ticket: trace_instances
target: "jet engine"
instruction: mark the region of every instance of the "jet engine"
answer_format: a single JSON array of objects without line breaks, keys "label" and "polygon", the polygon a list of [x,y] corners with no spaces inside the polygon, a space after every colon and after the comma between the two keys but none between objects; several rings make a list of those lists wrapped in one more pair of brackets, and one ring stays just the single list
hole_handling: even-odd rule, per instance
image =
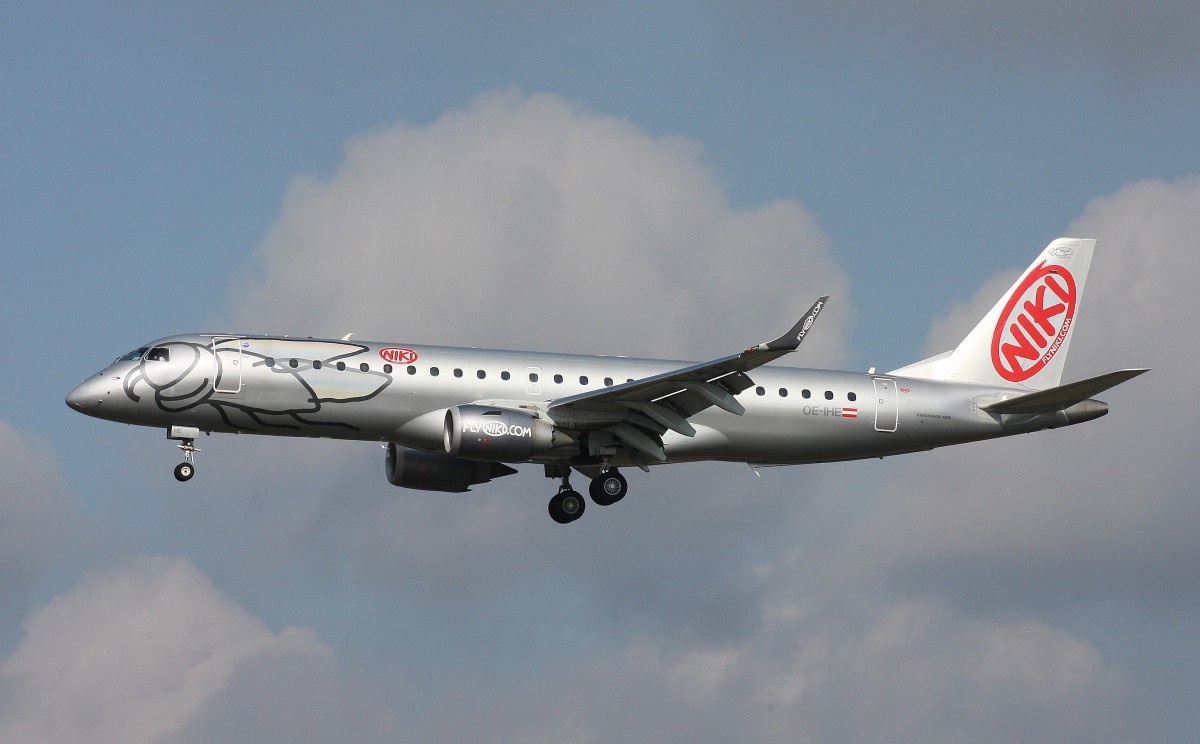
[{"label": "jet engine", "polygon": [[526,461],[534,454],[548,451],[557,444],[566,444],[570,441],[548,422],[527,411],[476,405],[462,405],[448,409],[445,419],[444,448],[447,455],[475,460],[504,461]]},{"label": "jet engine", "polygon": [[386,451],[385,468],[388,481],[395,486],[424,490],[454,492],[465,492],[472,485],[488,482],[492,479],[515,473],[515,469],[498,462],[473,461],[436,453],[427,452],[389,443]]}]

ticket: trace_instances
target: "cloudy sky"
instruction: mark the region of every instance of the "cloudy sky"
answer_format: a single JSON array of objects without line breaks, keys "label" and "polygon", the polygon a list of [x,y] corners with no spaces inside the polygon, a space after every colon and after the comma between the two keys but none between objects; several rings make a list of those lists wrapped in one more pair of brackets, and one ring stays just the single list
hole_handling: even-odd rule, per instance
[{"label": "cloudy sky", "polygon": [[[811,2],[563,4],[519,3],[161,3],[113,8],[21,2],[0,9],[0,303],[6,364],[0,401],[0,739],[25,742],[386,741],[506,742],[1189,741],[1200,731],[1200,458],[1200,398],[1190,395],[1200,355],[1200,84],[1200,6],[1192,2],[937,3]],[[816,335],[793,364],[891,369],[951,347],[1039,250],[1060,234],[1100,239],[1066,378],[1146,365],[1155,372],[1105,394],[1113,413],[1086,426],[882,461],[750,471],[737,465],[698,464],[631,473],[631,496],[566,528],[545,517],[553,486],[535,467],[462,496],[409,492],[386,484],[378,445],[218,436],[203,440],[197,479],[182,487],[170,475],[179,454],[160,433],[83,418],[62,405],[69,388],[125,350],[185,330],[259,332],[705,359],[769,338],[790,325],[818,293],[833,295]]]}]

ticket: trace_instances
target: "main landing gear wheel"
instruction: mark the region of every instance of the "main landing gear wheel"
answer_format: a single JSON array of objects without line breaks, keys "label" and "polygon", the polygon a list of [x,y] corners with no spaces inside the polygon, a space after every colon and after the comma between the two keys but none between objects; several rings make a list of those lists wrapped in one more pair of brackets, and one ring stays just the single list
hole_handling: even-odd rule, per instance
[{"label": "main landing gear wheel", "polygon": [[195,473],[193,464],[188,462],[178,464],[174,470],[174,477],[181,482],[185,482],[191,479]]},{"label": "main landing gear wheel", "polygon": [[627,479],[615,469],[611,469],[602,473],[591,481],[589,488],[589,493],[592,499],[597,505],[606,506],[613,504],[624,498],[628,491]]},{"label": "main landing gear wheel", "polygon": [[548,508],[551,518],[559,524],[566,524],[574,521],[582,515],[585,509],[586,503],[582,496],[576,491],[567,488],[558,492],[549,502]]}]

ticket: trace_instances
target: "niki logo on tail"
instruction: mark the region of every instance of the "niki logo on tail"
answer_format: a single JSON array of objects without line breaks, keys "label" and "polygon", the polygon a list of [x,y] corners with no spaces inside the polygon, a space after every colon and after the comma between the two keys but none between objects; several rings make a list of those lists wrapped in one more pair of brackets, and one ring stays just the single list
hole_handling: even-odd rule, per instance
[{"label": "niki logo on tail", "polygon": [[1077,304],[1076,283],[1071,273],[1065,266],[1041,264],[1031,271],[1011,295],[996,326],[991,346],[991,358],[996,371],[1003,379],[1012,382],[1024,382],[1035,375],[1046,366],[1059,350],[1071,327]]}]

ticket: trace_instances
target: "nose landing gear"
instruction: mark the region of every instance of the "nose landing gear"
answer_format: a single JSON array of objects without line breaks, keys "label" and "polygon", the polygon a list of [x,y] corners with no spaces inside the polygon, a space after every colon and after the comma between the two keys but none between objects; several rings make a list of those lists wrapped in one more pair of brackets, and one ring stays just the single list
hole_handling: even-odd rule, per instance
[{"label": "nose landing gear", "polygon": [[191,479],[195,474],[194,453],[202,451],[194,445],[195,440],[199,435],[199,429],[195,427],[172,426],[168,430],[167,438],[171,440],[180,440],[178,447],[183,451],[184,461],[174,468],[174,477],[181,482],[185,482]]}]

